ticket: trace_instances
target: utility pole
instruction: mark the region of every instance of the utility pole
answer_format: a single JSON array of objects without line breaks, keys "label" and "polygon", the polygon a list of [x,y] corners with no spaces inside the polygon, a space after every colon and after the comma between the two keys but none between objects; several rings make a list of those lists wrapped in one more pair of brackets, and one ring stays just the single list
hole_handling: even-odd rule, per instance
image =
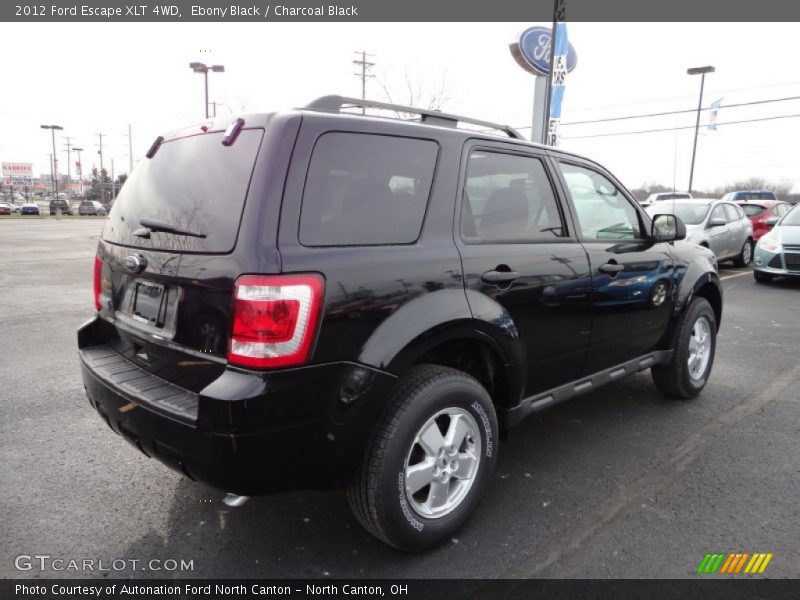
[{"label": "utility pole", "polygon": [[79,191],[80,196],[83,197],[83,165],[81,159],[81,154],[80,154],[83,150],[83,148],[77,147],[73,147],[73,150],[77,153],[78,157],[77,165],[78,165]]},{"label": "utility pole", "polygon": [[113,202],[116,194],[115,179],[114,160],[112,157],[111,162],[111,196],[110,200]]},{"label": "utility pole", "polygon": [[70,136],[64,136],[66,149],[67,153],[68,181],[68,187],[67,192],[69,195],[72,181],[71,178],[71,139],[74,139]]},{"label": "utility pole", "polygon": [[[360,60],[352,60],[353,64],[361,66],[361,72],[353,74],[361,79],[362,88],[362,92],[361,96],[362,100],[366,100],[366,80],[369,78],[374,78],[374,75],[367,72],[369,68],[373,67],[376,63],[372,62],[368,62],[367,57],[374,58],[375,55],[367,53],[363,50],[354,52],[356,55],[360,55]],[[365,107],[362,106],[362,114],[365,114]]]},{"label": "utility pole", "polygon": [[689,194],[692,192],[693,180],[698,134],[700,117],[702,107],[705,73],[713,73],[716,69],[712,66],[704,66],[706,67],[691,68],[687,69],[687,74],[692,75],[701,74],[701,82],[699,100],[696,122],[692,157],[688,190]]},{"label": "utility pole", "polygon": [[58,182],[57,159],[55,140],[55,130],[63,130],[63,127],[56,125],[40,125],[40,128],[44,129],[48,129],[51,131],[52,141],[52,148],[53,150],[52,159],[54,190],[56,205],[56,215],[60,217],[60,205],[58,201]]},{"label": "utility pole", "polygon": [[[104,166],[103,157],[103,133],[97,133],[95,134],[99,139],[99,148],[98,152],[100,159],[100,171],[98,175],[98,179],[101,180],[102,178]],[[101,185],[101,201],[105,199],[105,189],[103,185]]]}]

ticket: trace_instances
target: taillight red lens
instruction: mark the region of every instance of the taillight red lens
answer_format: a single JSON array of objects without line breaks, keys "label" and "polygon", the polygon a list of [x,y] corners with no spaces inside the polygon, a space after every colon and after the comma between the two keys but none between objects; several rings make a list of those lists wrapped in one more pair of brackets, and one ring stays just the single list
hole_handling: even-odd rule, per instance
[{"label": "taillight red lens", "polygon": [[102,309],[101,299],[102,275],[103,261],[96,255],[94,264],[93,287],[94,301],[95,307],[98,312]]},{"label": "taillight red lens", "polygon": [[233,311],[233,322],[228,355],[229,363],[258,368],[285,367],[303,364],[309,357],[322,303],[324,284],[323,277],[315,274],[272,276],[246,275],[239,278],[234,286]]}]

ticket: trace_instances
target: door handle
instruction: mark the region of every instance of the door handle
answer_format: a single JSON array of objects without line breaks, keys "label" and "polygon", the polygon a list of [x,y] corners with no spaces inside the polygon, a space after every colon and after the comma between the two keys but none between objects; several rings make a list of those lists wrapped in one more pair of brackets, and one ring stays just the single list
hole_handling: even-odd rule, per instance
[{"label": "door handle", "polygon": [[495,284],[502,283],[508,283],[512,282],[520,277],[520,273],[512,270],[505,271],[495,270],[491,270],[481,274],[481,280],[487,283]]},{"label": "door handle", "polygon": [[614,275],[624,270],[624,266],[616,263],[609,262],[599,266],[599,270],[604,273]]}]

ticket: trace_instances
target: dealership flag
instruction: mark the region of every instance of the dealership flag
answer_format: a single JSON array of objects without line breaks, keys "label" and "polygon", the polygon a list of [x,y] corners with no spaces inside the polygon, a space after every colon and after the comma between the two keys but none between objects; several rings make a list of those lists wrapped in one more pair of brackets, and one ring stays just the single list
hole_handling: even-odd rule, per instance
[{"label": "dealership flag", "polygon": [[707,127],[707,131],[715,131],[717,128],[717,120],[718,114],[723,98],[720,98],[711,104],[711,110],[709,118],[709,123]]},{"label": "dealership flag", "polygon": [[558,128],[561,116],[561,107],[564,94],[567,71],[567,57],[569,46],[567,35],[566,23],[560,21],[555,24],[554,35],[553,63],[551,67],[551,87],[550,110],[547,135],[547,145],[556,146],[558,141]]}]

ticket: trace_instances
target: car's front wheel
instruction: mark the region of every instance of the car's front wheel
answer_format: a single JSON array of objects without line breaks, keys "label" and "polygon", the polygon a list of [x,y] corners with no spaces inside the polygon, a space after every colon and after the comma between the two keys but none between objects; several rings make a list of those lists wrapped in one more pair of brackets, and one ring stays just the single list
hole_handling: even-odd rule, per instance
[{"label": "car's front wheel", "polygon": [[714,311],[706,299],[697,296],[684,311],[677,322],[672,345],[673,352],[669,363],[651,368],[654,384],[663,394],[671,398],[682,399],[689,399],[698,395],[706,385],[713,365],[715,355],[717,326]]},{"label": "car's front wheel", "polygon": [[368,531],[386,543],[405,550],[423,550],[450,539],[472,514],[491,479],[497,455],[498,427],[492,400],[483,386],[472,377],[460,371],[437,365],[421,365],[414,368],[398,383],[379,422],[358,474],[348,490],[348,499],[355,516]]}]

